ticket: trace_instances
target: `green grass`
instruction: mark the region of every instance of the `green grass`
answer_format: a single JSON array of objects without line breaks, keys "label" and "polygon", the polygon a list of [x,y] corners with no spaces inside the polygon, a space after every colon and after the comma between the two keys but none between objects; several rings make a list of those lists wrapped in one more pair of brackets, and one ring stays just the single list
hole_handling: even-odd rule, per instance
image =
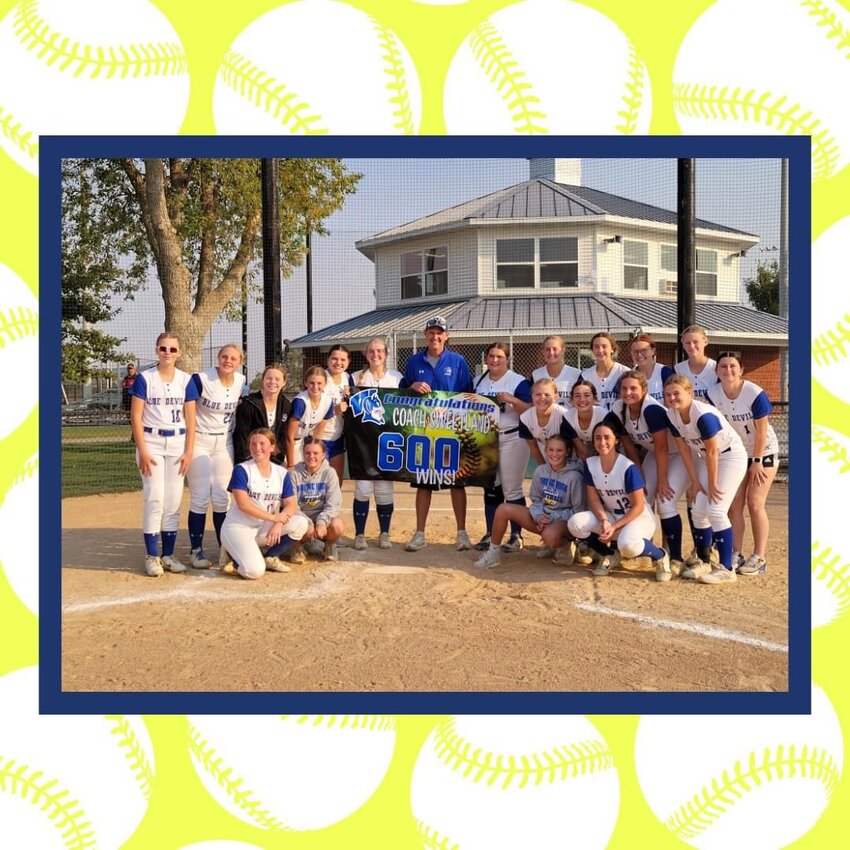
[{"label": "green grass", "polygon": [[129,422],[125,424],[93,426],[70,426],[62,428],[62,438],[63,446],[83,440],[96,440],[106,442],[122,442],[129,445],[128,441],[131,433]]},{"label": "green grass", "polygon": [[[125,425],[123,432],[124,438],[121,442],[103,443],[64,444],[62,450],[62,497],[79,496],[136,490],[141,488],[140,476],[136,465],[134,448],[129,439]],[[102,432],[103,428],[93,429]]]}]

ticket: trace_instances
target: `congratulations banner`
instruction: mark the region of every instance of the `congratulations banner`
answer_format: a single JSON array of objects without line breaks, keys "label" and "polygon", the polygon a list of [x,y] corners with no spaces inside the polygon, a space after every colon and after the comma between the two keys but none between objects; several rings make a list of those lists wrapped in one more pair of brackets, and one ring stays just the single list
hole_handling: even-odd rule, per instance
[{"label": "congratulations banner", "polygon": [[345,421],[345,433],[350,477],[354,479],[378,479],[404,481],[418,484],[447,486],[458,483],[484,487],[492,486],[498,469],[499,406],[492,398],[471,393],[433,392],[425,396],[406,390],[368,388],[351,395]]}]

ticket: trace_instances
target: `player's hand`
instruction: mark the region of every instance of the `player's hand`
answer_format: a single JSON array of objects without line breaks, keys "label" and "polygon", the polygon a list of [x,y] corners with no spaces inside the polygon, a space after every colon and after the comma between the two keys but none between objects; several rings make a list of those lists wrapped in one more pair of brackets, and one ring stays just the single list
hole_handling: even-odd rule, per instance
[{"label": "player's hand", "polygon": [[315,526],[315,535],[318,539],[323,540],[327,537],[327,526],[323,523],[317,523]]},{"label": "player's hand", "polygon": [[538,529],[544,528],[551,523],[552,519],[548,515],[544,514],[537,521],[537,525]]},{"label": "player's hand", "polygon": [[598,537],[601,542],[606,543],[612,539],[615,529],[608,519],[606,519],[601,521],[601,530],[598,535]]},{"label": "player's hand", "polygon": [[689,486],[688,493],[688,500],[691,505],[695,502],[697,495],[701,492],[707,495],[703,487],[697,482],[696,483],[692,481]]},{"label": "player's hand", "polygon": [[275,522],[266,534],[266,539],[269,546],[275,545],[281,540],[283,525],[281,522]]},{"label": "player's hand", "polygon": [[768,477],[766,472],[763,467],[762,463],[752,463],[749,470],[750,483],[754,485],[759,486],[766,482]]},{"label": "player's hand", "polygon": [[341,401],[340,403],[335,406],[335,415],[343,415],[348,408],[349,404],[345,401]]},{"label": "player's hand", "polygon": [[179,457],[177,462],[179,474],[184,477],[188,469],[192,460],[191,455],[184,454]]},{"label": "player's hand", "polygon": [[420,381],[412,383],[410,389],[416,392],[423,395],[431,392],[431,388],[429,384],[423,381]]},{"label": "player's hand", "polygon": [[675,495],[667,480],[659,480],[657,487],[657,496],[663,501],[670,501]]},{"label": "player's hand", "polygon": [[709,489],[708,493],[710,501],[713,503],[718,503],[722,501],[724,493],[715,485],[713,486],[709,485]]},{"label": "player's hand", "polygon": [[147,476],[151,475],[153,471],[153,467],[157,465],[155,461],[149,455],[140,453],[138,464],[140,471],[143,476]]}]

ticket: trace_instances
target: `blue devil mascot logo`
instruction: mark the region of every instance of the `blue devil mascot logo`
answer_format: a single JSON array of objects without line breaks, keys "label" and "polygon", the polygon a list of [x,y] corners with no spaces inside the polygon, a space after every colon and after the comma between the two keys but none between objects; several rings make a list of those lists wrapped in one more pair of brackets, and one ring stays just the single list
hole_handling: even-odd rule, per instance
[{"label": "blue devil mascot logo", "polygon": [[374,388],[369,388],[358,392],[350,398],[349,403],[355,417],[360,417],[364,423],[373,423],[381,426],[385,424],[384,413],[385,415],[385,409],[378,395],[378,391]]}]

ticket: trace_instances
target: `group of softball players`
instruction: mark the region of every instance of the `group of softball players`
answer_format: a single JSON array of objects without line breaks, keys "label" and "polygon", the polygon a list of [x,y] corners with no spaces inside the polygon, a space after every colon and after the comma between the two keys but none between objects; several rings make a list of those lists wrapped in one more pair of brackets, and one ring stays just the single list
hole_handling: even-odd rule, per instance
[{"label": "group of softball players", "polygon": [[[640,332],[628,342],[634,368],[615,362],[618,344],[608,332],[596,333],[590,343],[596,362],[583,372],[564,363],[564,342],[559,336],[548,336],[540,347],[544,364],[527,379],[508,368],[509,348],[499,341],[486,348],[486,369],[474,384],[475,392],[495,398],[500,407],[499,468],[495,484],[484,492],[485,533],[475,548],[484,553],[475,565],[486,569],[501,562],[501,553],[523,549],[522,529],[539,533],[543,544],[537,555],[565,565],[577,560],[604,576],[623,558],[651,557],[659,582],[677,575],[707,583],[724,583],[765,572],[769,525],[764,503],[778,468],[778,442],[768,419],[772,408],[762,388],[743,378],[743,365],[734,353],[722,353],[715,362],[704,353],[709,339],[703,327],[691,326],[681,336],[688,359],[671,368],[657,363],[652,336]],[[288,377],[281,363],[265,367],[259,391],[243,396],[242,351],[232,343],[220,348],[216,366],[191,375],[176,368],[181,344],[168,331],[157,338],[157,364],[137,375],[131,389],[131,422],[143,487],[146,574],[154,576],[187,570],[174,554],[184,476],[191,493],[188,523],[191,568],[204,569],[213,565],[203,550],[206,516],[210,504],[221,564],[249,579],[270,570],[285,572],[308,551],[334,561],[345,526],[340,514],[344,459],[343,420],[351,391],[363,387],[397,388],[403,375],[387,367],[387,346],[381,338],[370,339],[364,350],[367,367],[349,375],[350,351],[343,345],[332,346],[325,366],[308,367],[301,391],[290,404],[283,394]],[[391,549],[392,481],[355,481],[353,508],[354,549],[367,550],[366,526],[372,498],[376,502],[380,549]],[[686,497],[694,551],[683,559],[683,527],[678,505]],[[751,517],[754,550],[747,556],[743,545],[745,505]],[[537,463],[527,507],[522,485],[530,457]],[[653,544],[658,510],[665,549]]]}]

